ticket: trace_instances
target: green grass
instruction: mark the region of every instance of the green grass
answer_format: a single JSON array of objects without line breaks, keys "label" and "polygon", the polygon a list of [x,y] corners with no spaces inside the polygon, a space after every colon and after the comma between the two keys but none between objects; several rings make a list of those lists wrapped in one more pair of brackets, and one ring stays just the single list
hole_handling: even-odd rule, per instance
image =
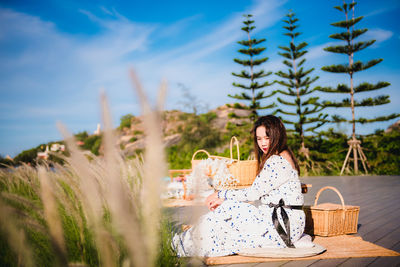
[{"label": "green grass", "polygon": [[[53,163],[51,169],[48,164],[32,166],[22,165],[16,168],[10,167],[0,169],[0,266],[58,266],[74,264],[89,266],[175,266],[181,265],[170,246],[170,225],[166,219],[161,217],[161,202],[155,196],[161,196],[161,186],[158,180],[166,174],[161,135],[157,134],[161,132],[158,112],[146,113],[145,128],[149,129],[147,137],[149,141],[143,155],[132,160],[124,158],[116,143],[110,123],[111,119],[105,97],[102,96],[103,106],[104,130],[102,135],[89,139],[93,154],[102,145],[105,153],[101,156],[91,155],[89,160],[86,154],[76,146],[76,142],[61,125],[60,130],[64,136],[69,153],[67,157],[62,158],[64,165]],[[148,105],[145,99],[142,99],[143,105]]]}]

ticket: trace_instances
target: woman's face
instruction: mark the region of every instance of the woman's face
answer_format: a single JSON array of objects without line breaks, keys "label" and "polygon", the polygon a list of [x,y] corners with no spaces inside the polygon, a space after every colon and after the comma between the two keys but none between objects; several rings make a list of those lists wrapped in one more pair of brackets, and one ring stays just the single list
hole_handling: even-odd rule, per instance
[{"label": "woman's face", "polygon": [[259,126],[256,130],[256,135],[257,143],[260,149],[265,153],[267,153],[268,149],[269,149],[270,141],[269,137],[266,134],[266,128],[263,126]]}]

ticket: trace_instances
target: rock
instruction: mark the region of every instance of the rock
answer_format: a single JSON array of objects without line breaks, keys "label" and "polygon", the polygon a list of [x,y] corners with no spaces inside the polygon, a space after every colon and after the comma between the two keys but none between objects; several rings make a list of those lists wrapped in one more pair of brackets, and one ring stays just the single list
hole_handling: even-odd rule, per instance
[{"label": "rock", "polygon": [[163,132],[165,136],[168,136],[176,134],[179,129],[183,129],[185,125],[185,120],[182,120],[182,117],[185,113],[181,111],[177,110],[171,110],[169,111],[165,111],[163,114],[162,126]]},{"label": "rock", "polygon": [[227,123],[230,122],[236,124],[241,124],[245,121],[249,121],[249,119],[247,118],[230,118],[228,115],[232,113],[239,117],[247,117],[252,113],[248,110],[235,109],[226,105],[222,105],[224,106],[219,107],[213,111],[216,113],[217,117],[213,122],[214,127],[221,130],[225,130],[226,128]]},{"label": "rock", "polygon": [[178,144],[181,139],[181,134],[173,134],[175,135],[168,136],[164,138],[164,144],[167,148],[168,147]]},{"label": "rock", "polygon": [[122,135],[119,139],[119,144],[124,144],[124,145],[130,141],[134,136],[134,135],[129,134],[127,135]]},{"label": "rock", "polygon": [[137,149],[144,149],[145,147],[145,141],[144,139],[140,139],[132,143],[128,143],[125,147],[123,151],[123,153],[127,156],[131,156],[135,154]]}]

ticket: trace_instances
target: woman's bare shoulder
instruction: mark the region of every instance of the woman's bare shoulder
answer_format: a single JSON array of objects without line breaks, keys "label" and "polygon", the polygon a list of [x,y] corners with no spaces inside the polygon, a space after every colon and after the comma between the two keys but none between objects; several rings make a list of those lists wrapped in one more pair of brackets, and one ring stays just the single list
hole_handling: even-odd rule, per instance
[{"label": "woman's bare shoulder", "polygon": [[295,167],[295,165],[292,158],[290,154],[287,150],[282,151],[279,155],[281,156],[289,162],[293,169],[297,169]]}]

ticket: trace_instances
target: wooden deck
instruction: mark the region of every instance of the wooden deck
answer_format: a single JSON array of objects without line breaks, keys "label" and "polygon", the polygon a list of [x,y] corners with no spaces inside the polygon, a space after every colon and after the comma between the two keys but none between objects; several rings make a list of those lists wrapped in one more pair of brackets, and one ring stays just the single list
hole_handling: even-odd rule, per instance
[{"label": "wooden deck", "polygon": [[[305,196],[305,205],[312,205],[316,194],[319,189],[327,185],[336,187],[342,193],[345,203],[347,204],[360,206],[360,211],[358,224],[358,234],[365,240],[390,249],[400,252],[400,176],[344,176],[340,177],[313,177],[300,179],[303,183],[312,184],[312,187]],[[247,267],[254,266],[260,267],[265,266],[351,266],[400,266],[400,257],[380,257],[376,258],[356,258],[302,261],[287,261],[249,264],[218,265],[223,266]],[[169,210],[174,214],[175,219],[185,223],[192,223],[195,218],[189,214],[189,207],[180,207]],[[319,203],[328,202],[340,203],[339,197],[333,191],[327,190],[320,195]],[[199,214],[206,212],[206,207],[200,207],[198,213]]]}]

